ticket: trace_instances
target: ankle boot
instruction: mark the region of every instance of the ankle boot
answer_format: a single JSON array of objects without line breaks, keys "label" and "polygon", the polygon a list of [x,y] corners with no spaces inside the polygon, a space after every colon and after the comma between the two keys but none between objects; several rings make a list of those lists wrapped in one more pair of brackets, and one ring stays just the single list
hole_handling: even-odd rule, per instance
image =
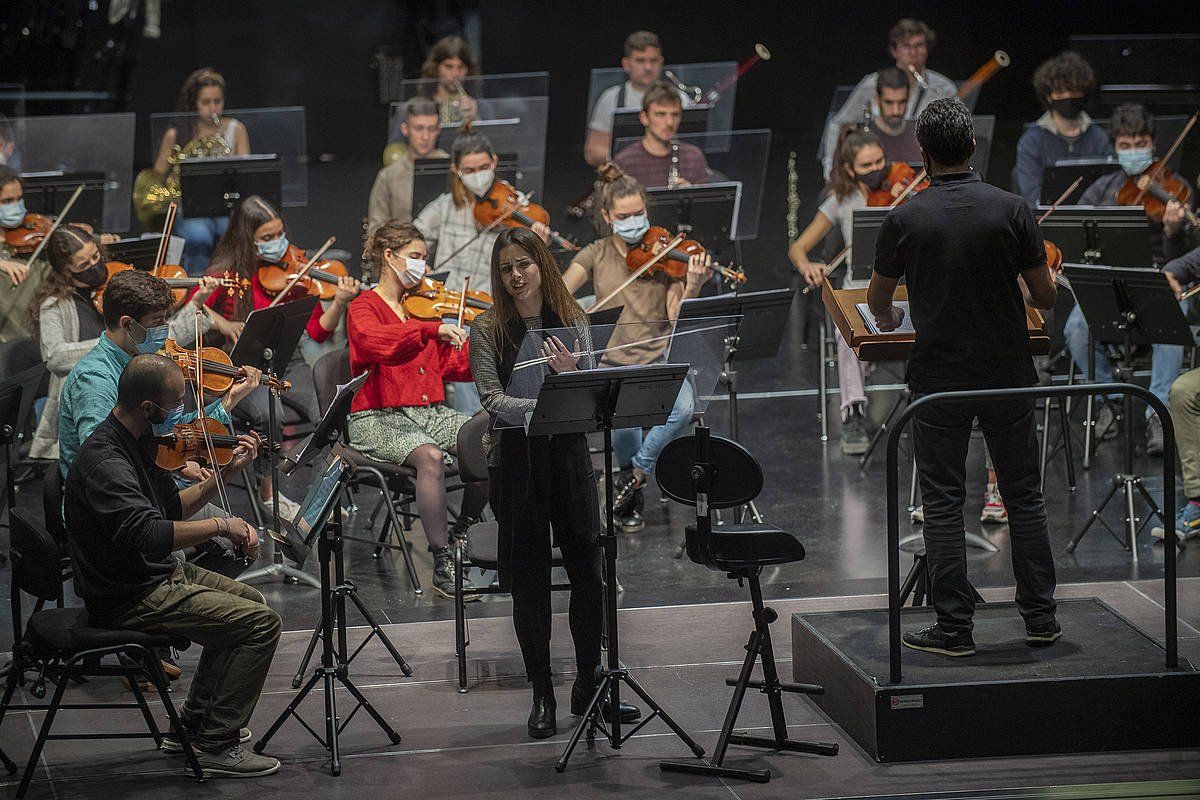
[{"label": "ankle boot", "polygon": [[556,704],[551,679],[547,676],[533,681],[533,701],[531,711],[527,723],[528,732],[531,737],[537,739],[542,739],[550,737],[556,734]]},{"label": "ankle boot", "polygon": [[[598,682],[593,671],[580,671],[572,687],[571,698],[571,713],[576,716],[582,716],[585,712],[589,703],[597,688]],[[621,723],[629,723],[637,721],[640,717],[640,710],[636,705],[620,702]],[[611,722],[612,718],[610,704],[607,698],[602,701],[602,719]]]}]

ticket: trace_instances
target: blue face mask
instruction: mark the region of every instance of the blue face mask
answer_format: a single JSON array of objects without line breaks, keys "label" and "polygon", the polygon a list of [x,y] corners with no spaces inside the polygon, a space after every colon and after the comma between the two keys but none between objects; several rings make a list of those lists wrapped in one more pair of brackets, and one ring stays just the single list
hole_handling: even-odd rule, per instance
[{"label": "blue face mask", "polygon": [[182,423],[185,412],[182,399],[178,405],[171,409],[164,409],[156,404],[154,404],[156,408],[162,410],[166,413],[166,417],[163,422],[159,423],[152,422],[152,431],[155,436],[164,436],[171,433],[176,425]]},{"label": "blue face mask", "polygon": [[648,216],[643,213],[621,219],[617,219],[612,222],[612,227],[615,234],[628,244],[639,243],[650,227]]},{"label": "blue face mask", "polygon": [[133,325],[142,330],[143,340],[135,345],[139,353],[158,353],[163,347],[168,337],[169,331],[169,326],[165,324],[146,329],[134,320]]},{"label": "blue face mask", "polygon": [[23,198],[14,202],[0,205],[0,226],[9,229],[15,229],[23,222],[27,213],[25,204]]},{"label": "blue face mask", "polygon": [[1117,152],[1118,163],[1126,174],[1132,176],[1140,175],[1153,163],[1154,153],[1152,147],[1121,150]]},{"label": "blue face mask", "polygon": [[259,256],[265,260],[276,263],[282,259],[288,248],[289,243],[285,233],[274,240],[256,243],[256,248]]}]

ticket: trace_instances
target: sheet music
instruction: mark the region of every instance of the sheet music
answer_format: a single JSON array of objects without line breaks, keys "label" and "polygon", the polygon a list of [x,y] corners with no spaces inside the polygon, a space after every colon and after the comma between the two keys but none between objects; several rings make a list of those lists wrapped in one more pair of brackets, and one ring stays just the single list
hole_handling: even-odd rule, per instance
[{"label": "sheet music", "polygon": [[869,331],[873,334],[891,333],[900,334],[906,333],[915,335],[908,301],[895,301],[893,304],[904,311],[904,317],[900,326],[892,331],[882,331],[877,327],[874,316],[867,303],[857,303],[856,307],[864,321]]}]

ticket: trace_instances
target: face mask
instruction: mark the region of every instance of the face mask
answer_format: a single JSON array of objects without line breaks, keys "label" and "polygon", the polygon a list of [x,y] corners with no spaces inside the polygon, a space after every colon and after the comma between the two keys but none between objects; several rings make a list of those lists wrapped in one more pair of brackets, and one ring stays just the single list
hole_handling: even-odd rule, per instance
[{"label": "face mask", "polygon": [[479,197],[485,196],[495,180],[495,169],[486,169],[468,174],[460,174],[459,177],[465,187],[471,192]]},{"label": "face mask", "polygon": [[11,230],[21,225],[27,213],[25,204],[23,198],[16,202],[0,205],[0,225]]},{"label": "face mask", "polygon": [[108,275],[106,264],[101,260],[85,270],[72,275],[73,279],[88,288],[96,288],[104,284],[107,279]]},{"label": "face mask", "polygon": [[[141,331],[142,341],[134,343],[139,353],[156,353],[162,349],[168,337],[169,328],[166,324],[149,328],[145,328],[136,321],[132,324]],[[136,338],[133,334],[131,328],[131,338]]]},{"label": "face mask", "polygon": [[426,262],[422,259],[407,258],[406,256],[404,269],[397,269],[394,265],[388,264],[395,273],[403,286],[410,288],[419,284],[426,273]]},{"label": "face mask", "polygon": [[866,185],[870,191],[878,190],[882,185],[887,173],[887,166],[862,174],[855,173],[856,179]]},{"label": "face mask", "polygon": [[640,242],[650,227],[647,215],[643,213],[621,219],[617,219],[612,222],[612,227],[615,234],[628,244],[634,244]]},{"label": "face mask", "polygon": [[1137,148],[1117,151],[1118,162],[1126,174],[1132,176],[1140,175],[1154,162],[1154,153],[1152,148],[1146,148]]},{"label": "face mask", "polygon": [[1076,98],[1065,98],[1050,101],[1049,105],[1050,109],[1066,119],[1076,119],[1083,113],[1085,105],[1085,98],[1080,97]]},{"label": "face mask", "polygon": [[289,243],[285,233],[277,238],[266,242],[256,242],[256,249],[259,256],[265,260],[276,263],[282,259],[288,248]]},{"label": "face mask", "polygon": [[151,421],[153,434],[156,436],[163,436],[172,432],[175,426],[183,421],[184,411],[184,404],[182,400],[173,408],[168,410],[154,404],[156,408],[162,410],[165,414],[163,421],[157,422]]}]

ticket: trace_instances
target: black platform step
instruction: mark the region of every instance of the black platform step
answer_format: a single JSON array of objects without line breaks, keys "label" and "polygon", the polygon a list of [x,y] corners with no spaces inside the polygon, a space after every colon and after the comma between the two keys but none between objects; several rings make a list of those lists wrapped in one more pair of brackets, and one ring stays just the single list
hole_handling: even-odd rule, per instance
[{"label": "black platform step", "polygon": [[[903,683],[888,684],[887,610],[869,610],[792,615],[793,679],[822,684],[826,691],[812,700],[879,762],[891,762],[973,757],[1195,747],[1200,744],[1200,726],[1186,709],[1200,708],[1200,674],[1182,658],[1179,670],[1166,670],[1164,650],[1154,640],[1099,599],[1061,600],[1057,612],[1064,636],[1048,648],[1025,645],[1023,623],[1013,603],[991,603],[976,609],[974,637],[978,654],[968,658],[952,658],[903,649]],[[931,609],[903,609],[903,631],[921,627],[935,620]]]}]

